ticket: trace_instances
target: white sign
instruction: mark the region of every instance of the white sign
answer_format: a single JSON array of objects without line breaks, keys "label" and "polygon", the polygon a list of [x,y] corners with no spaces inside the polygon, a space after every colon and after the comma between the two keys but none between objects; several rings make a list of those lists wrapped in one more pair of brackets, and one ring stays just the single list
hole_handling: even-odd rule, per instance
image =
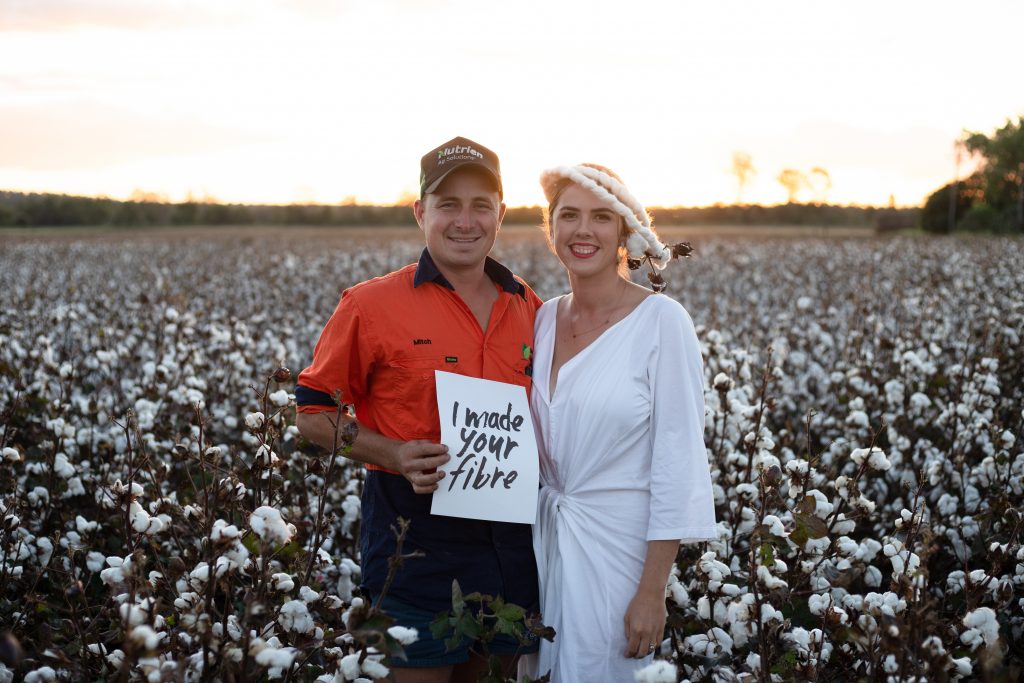
[{"label": "white sign", "polygon": [[435,371],[436,386],[441,432],[441,443],[447,445],[451,459],[441,468],[445,473],[433,495],[431,512],[436,515],[531,524],[535,521],[539,480],[538,453],[526,390],[521,386],[440,371]]}]

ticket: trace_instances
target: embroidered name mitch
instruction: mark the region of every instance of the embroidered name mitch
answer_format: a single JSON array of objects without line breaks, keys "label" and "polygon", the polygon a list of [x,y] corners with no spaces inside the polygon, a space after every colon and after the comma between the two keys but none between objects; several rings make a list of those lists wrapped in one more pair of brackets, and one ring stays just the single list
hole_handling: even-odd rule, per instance
[{"label": "embroidered name mitch", "polygon": [[413,344],[416,345],[429,345],[433,342],[429,339],[418,338],[413,340]]}]

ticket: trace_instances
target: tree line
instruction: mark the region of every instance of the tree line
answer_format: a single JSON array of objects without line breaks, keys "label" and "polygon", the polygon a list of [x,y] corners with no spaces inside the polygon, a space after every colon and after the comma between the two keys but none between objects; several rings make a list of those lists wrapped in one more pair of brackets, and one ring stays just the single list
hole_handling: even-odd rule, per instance
[{"label": "tree line", "polygon": [[[187,201],[178,203],[85,197],[59,194],[0,191],[0,226],[11,227],[113,226],[118,227],[153,227],[203,225],[362,226],[415,226],[411,208],[406,205],[380,206],[352,204],[333,205],[315,204],[259,205]],[[816,226],[909,227],[916,225],[918,209],[885,209],[868,206],[845,206],[820,203],[802,204],[790,203],[771,206],[753,204],[717,205],[702,207],[650,207],[656,222],[661,225],[720,225],[763,226],[782,225]],[[540,225],[542,218],[542,207],[509,207],[505,219],[506,224]]]},{"label": "tree line", "polygon": [[927,199],[921,213],[921,225],[927,232],[946,233],[958,230],[973,232],[1024,233],[1024,114],[1015,121],[1011,119],[991,134],[967,131],[956,143],[958,167],[964,153],[971,155],[979,161],[977,170],[964,179],[957,179],[933,192]]}]

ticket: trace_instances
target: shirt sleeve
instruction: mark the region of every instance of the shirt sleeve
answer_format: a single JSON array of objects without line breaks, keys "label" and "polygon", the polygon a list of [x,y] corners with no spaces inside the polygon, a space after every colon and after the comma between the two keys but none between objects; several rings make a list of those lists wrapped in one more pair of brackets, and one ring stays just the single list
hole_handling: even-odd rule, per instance
[{"label": "shirt sleeve", "polygon": [[347,404],[357,403],[365,396],[370,376],[377,358],[377,346],[352,290],[345,290],[338,305],[322,332],[314,350],[312,363],[298,375],[296,394],[297,412],[312,413],[335,409],[334,396],[340,390],[342,401]]},{"label": "shirt sleeve", "polygon": [[704,441],[704,376],[701,352],[692,321],[684,309],[674,301],[664,306],[658,320],[656,338],[648,366],[652,400],[651,428],[652,432],[651,499],[647,540],[666,540],[679,539],[685,543],[717,538],[710,467]]}]

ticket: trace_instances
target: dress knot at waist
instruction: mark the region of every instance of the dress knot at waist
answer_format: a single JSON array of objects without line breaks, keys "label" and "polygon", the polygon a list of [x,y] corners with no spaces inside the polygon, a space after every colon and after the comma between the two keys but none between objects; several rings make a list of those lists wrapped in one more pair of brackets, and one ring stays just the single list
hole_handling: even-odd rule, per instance
[{"label": "dress knot at waist", "polygon": [[541,490],[541,498],[557,511],[561,511],[572,504],[572,497],[560,490],[550,486],[544,485]]}]

